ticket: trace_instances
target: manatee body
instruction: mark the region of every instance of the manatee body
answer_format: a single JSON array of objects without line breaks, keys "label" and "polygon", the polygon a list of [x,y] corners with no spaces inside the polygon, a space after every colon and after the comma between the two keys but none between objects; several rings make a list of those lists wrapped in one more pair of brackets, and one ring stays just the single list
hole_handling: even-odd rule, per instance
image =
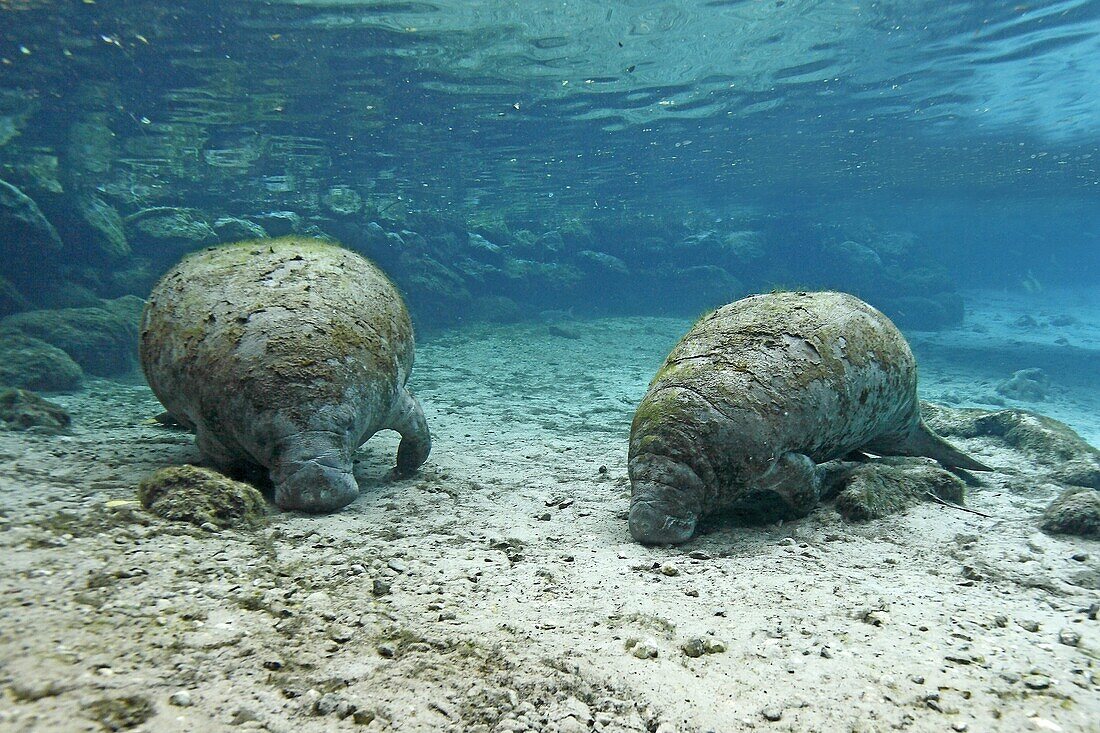
[{"label": "manatee body", "polygon": [[397,289],[377,267],[361,257],[334,244],[306,238],[288,237],[215,247],[187,256],[155,285],[141,318],[140,360],[151,389],[173,417],[195,431],[197,444],[205,460],[227,474],[266,469],[273,485],[275,503],[282,508],[318,512],[334,511],[356,499],[359,490],[352,471],[352,452],[380,429],[393,429],[401,434],[396,471],[411,474],[425,461],[430,450],[430,436],[421,407],[405,386],[415,357],[411,319]]},{"label": "manatee body", "polygon": [[744,502],[768,501],[795,516],[807,514],[821,497],[821,470],[815,465],[862,450],[879,455],[928,456],[951,468],[990,470],[938,438],[922,421],[916,391],[916,362],[904,337],[885,315],[851,295],[833,292],[782,292],[749,297],[722,307],[701,319],[670,353],[638,408],[631,429],[628,470],[633,489],[629,525],[633,537],[643,543],[679,543],[690,539],[701,516]]}]

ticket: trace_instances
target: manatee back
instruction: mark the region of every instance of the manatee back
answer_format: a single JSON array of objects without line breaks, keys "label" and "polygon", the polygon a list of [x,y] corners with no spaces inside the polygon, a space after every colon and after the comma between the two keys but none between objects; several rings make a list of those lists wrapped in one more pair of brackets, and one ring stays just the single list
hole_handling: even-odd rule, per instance
[{"label": "manatee back", "polygon": [[307,238],[289,237],[272,240],[258,240],[211,248],[188,256],[159,281],[149,298],[142,317],[140,351],[142,367],[155,394],[171,413],[217,435],[241,431],[240,421],[276,412],[284,420],[297,425],[351,430],[371,427],[355,425],[365,411],[384,412],[409,376],[414,356],[411,320],[397,289],[377,267],[358,255],[333,244]]},{"label": "manatee back", "polygon": [[851,295],[832,292],[783,292],[754,296],[731,303],[702,318],[672,351],[650,387],[650,394],[668,388],[686,388],[699,395],[738,426],[733,432],[741,436],[756,459],[771,460],[768,450],[802,452],[818,462],[838,457],[883,435],[906,431],[919,419],[916,362],[903,336],[884,314]]}]

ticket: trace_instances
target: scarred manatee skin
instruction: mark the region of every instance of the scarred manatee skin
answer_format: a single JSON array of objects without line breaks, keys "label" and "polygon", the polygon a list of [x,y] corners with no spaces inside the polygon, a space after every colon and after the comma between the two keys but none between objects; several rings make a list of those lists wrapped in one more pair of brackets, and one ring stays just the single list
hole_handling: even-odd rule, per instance
[{"label": "scarred manatee skin", "polygon": [[852,295],[834,292],[778,292],[748,297],[725,306],[701,318],[670,353],[638,407],[631,428],[628,469],[632,486],[630,529],[636,540],[646,543],[681,543],[693,536],[699,518],[751,498],[766,498],[796,516],[808,513],[820,498],[820,474],[815,465],[862,449],[882,455],[928,455],[948,465],[980,470],[987,468],[953,448],[925,427],[919,415],[916,360],[903,336],[885,315]]},{"label": "scarred manatee skin", "polygon": [[224,471],[237,474],[263,468],[270,473],[276,505],[289,509],[332,511],[352,501],[359,491],[351,467],[351,453],[377,431],[389,428],[402,433],[397,469],[409,473],[423,463],[430,449],[430,437],[419,405],[405,387],[415,357],[412,324],[399,291],[379,269],[364,258],[331,242],[295,236],[249,241],[209,248],[188,256],[162,277],[147,300],[141,323],[140,360],[149,385],[171,415],[194,430],[203,459]]}]

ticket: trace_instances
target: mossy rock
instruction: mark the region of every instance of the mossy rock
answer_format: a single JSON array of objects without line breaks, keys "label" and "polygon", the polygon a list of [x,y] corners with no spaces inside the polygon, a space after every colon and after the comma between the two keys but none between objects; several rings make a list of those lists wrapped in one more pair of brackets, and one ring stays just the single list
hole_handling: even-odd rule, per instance
[{"label": "mossy rock", "polygon": [[498,245],[508,245],[512,239],[512,235],[508,225],[501,214],[485,210],[479,210],[467,221],[467,227],[469,231],[480,235],[491,242]]},{"label": "mossy rock", "polygon": [[1046,532],[1058,534],[1067,534],[1100,541],[1100,491],[1085,487],[1071,487],[1054,500],[1044,512],[1041,527]]},{"label": "mossy rock", "polygon": [[138,695],[114,698],[105,698],[92,702],[87,709],[90,717],[100,723],[106,730],[113,731],[127,730],[143,724],[156,714],[155,706],[148,698]]},{"label": "mossy rock", "polygon": [[0,247],[4,252],[5,276],[26,293],[26,288],[40,285],[43,280],[43,273],[64,251],[64,246],[56,229],[46,218],[36,202],[19,189],[5,181],[0,180]]},{"label": "mossy rock", "polygon": [[902,512],[924,500],[929,493],[947,501],[962,504],[966,485],[957,477],[939,466],[932,459],[890,457],[858,464],[831,476],[825,494],[836,494],[835,505],[840,514],[850,521],[864,521]]},{"label": "mossy rock", "polygon": [[191,465],[184,465],[161,469],[141,482],[138,487],[138,498],[146,509],[166,520],[188,522],[199,526],[209,523],[221,528],[255,526],[261,523],[266,513],[266,501],[259,491],[248,484],[233,480],[213,470]]},{"label": "mossy rock", "polygon": [[249,220],[233,217],[223,217],[216,220],[213,225],[214,230],[220,242],[231,242],[255,239],[263,239],[268,238],[267,232],[259,225]]},{"label": "mossy rock", "polygon": [[127,296],[113,301],[103,301],[100,306],[92,307],[29,311],[6,317],[0,323],[5,331],[15,332],[44,341],[65,352],[86,371],[95,375],[108,376],[128,373],[134,367],[137,348],[137,334],[142,300],[134,296]]},{"label": "mossy rock", "polygon": [[0,316],[6,315],[28,309],[32,307],[30,303],[19,291],[16,287],[0,274]]},{"label": "mossy rock", "polygon": [[29,391],[15,388],[0,390],[0,425],[13,430],[24,430],[39,428],[48,432],[63,432],[71,425],[71,418],[65,409]]},{"label": "mossy rock", "polygon": [[131,250],[125,234],[123,220],[116,209],[96,194],[85,194],[77,197],[75,204],[76,209],[86,226],[86,232],[91,248],[100,256],[109,261],[116,262],[125,259],[131,255]]},{"label": "mossy rock", "polygon": [[922,414],[926,423],[936,432],[943,437],[990,438],[1020,452],[1040,465],[1049,468],[1053,479],[1066,484],[1100,489],[1100,450],[1090,445],[1071,428],[1057,420],[1029,411],[1015,409],[995,411],[947,408],[929,403],[921,403]]},{"label": "mossy rock", "polygon": [[169,207],[155,207],[136,212],[125,219],[128,237],[135,249],[154,259],[162,261],[175,259],[183,254],[217,242],[218,237],[202,212],[196,209]]},{"label": "mossy rock", "polygon": [[932,298],[917,296],[903,296],[895,298],[888,298],[876,303],[889,318],[900,328],[916,330],[940,330],[955,325],[958,321],[953,320],[953,316],[944,305]]},{"label": "mossy rock", "polygon": [[83,370],[68,354],[44,341],[15,332],[0,334],[0,386],[4,386],[39,391],[66,391],[78,389],[83,378]]}]

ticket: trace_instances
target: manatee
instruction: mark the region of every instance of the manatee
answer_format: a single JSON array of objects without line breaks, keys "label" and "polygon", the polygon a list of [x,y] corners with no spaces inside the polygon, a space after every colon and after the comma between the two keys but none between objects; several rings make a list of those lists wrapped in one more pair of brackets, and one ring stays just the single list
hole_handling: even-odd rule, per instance
[{"label": "manatee", "polygon": [[405,386],[415,358],[411,319],[397,289],[376,266],[356,254],[332,243],[294,236],[250,241],[209,248],[186,257],[156,284],[142,313],[139,357],[149,385],[172,417],[193,430],[204,461],[228,474],[268,473],[278,507],[313,512],[331,512],[352,502],[359,493],[352,466],[352,452],[379,430],[392,429],[401,434],[395,473],[410,475],[426,460],[432,443],[421,406]]},{"label": "manatee", "polygon": [[803,516],[815,506],[821,494],[823,471],[817,464],[863,452],[886,456],[928,456],[953,469],[991,470],[934,434],[921,420],[915,359],[905,339],[885,315],[853,296],[835,292],[779,292],[749,297],[724,306],[700,319],[669,354],[636,411],[631,428],[628,470],[633,492],[628,524],[633,538],[648,544],[683,543],[692,537],[700,517],[745,502],[744,506],[772,505],[790,516]]}]

